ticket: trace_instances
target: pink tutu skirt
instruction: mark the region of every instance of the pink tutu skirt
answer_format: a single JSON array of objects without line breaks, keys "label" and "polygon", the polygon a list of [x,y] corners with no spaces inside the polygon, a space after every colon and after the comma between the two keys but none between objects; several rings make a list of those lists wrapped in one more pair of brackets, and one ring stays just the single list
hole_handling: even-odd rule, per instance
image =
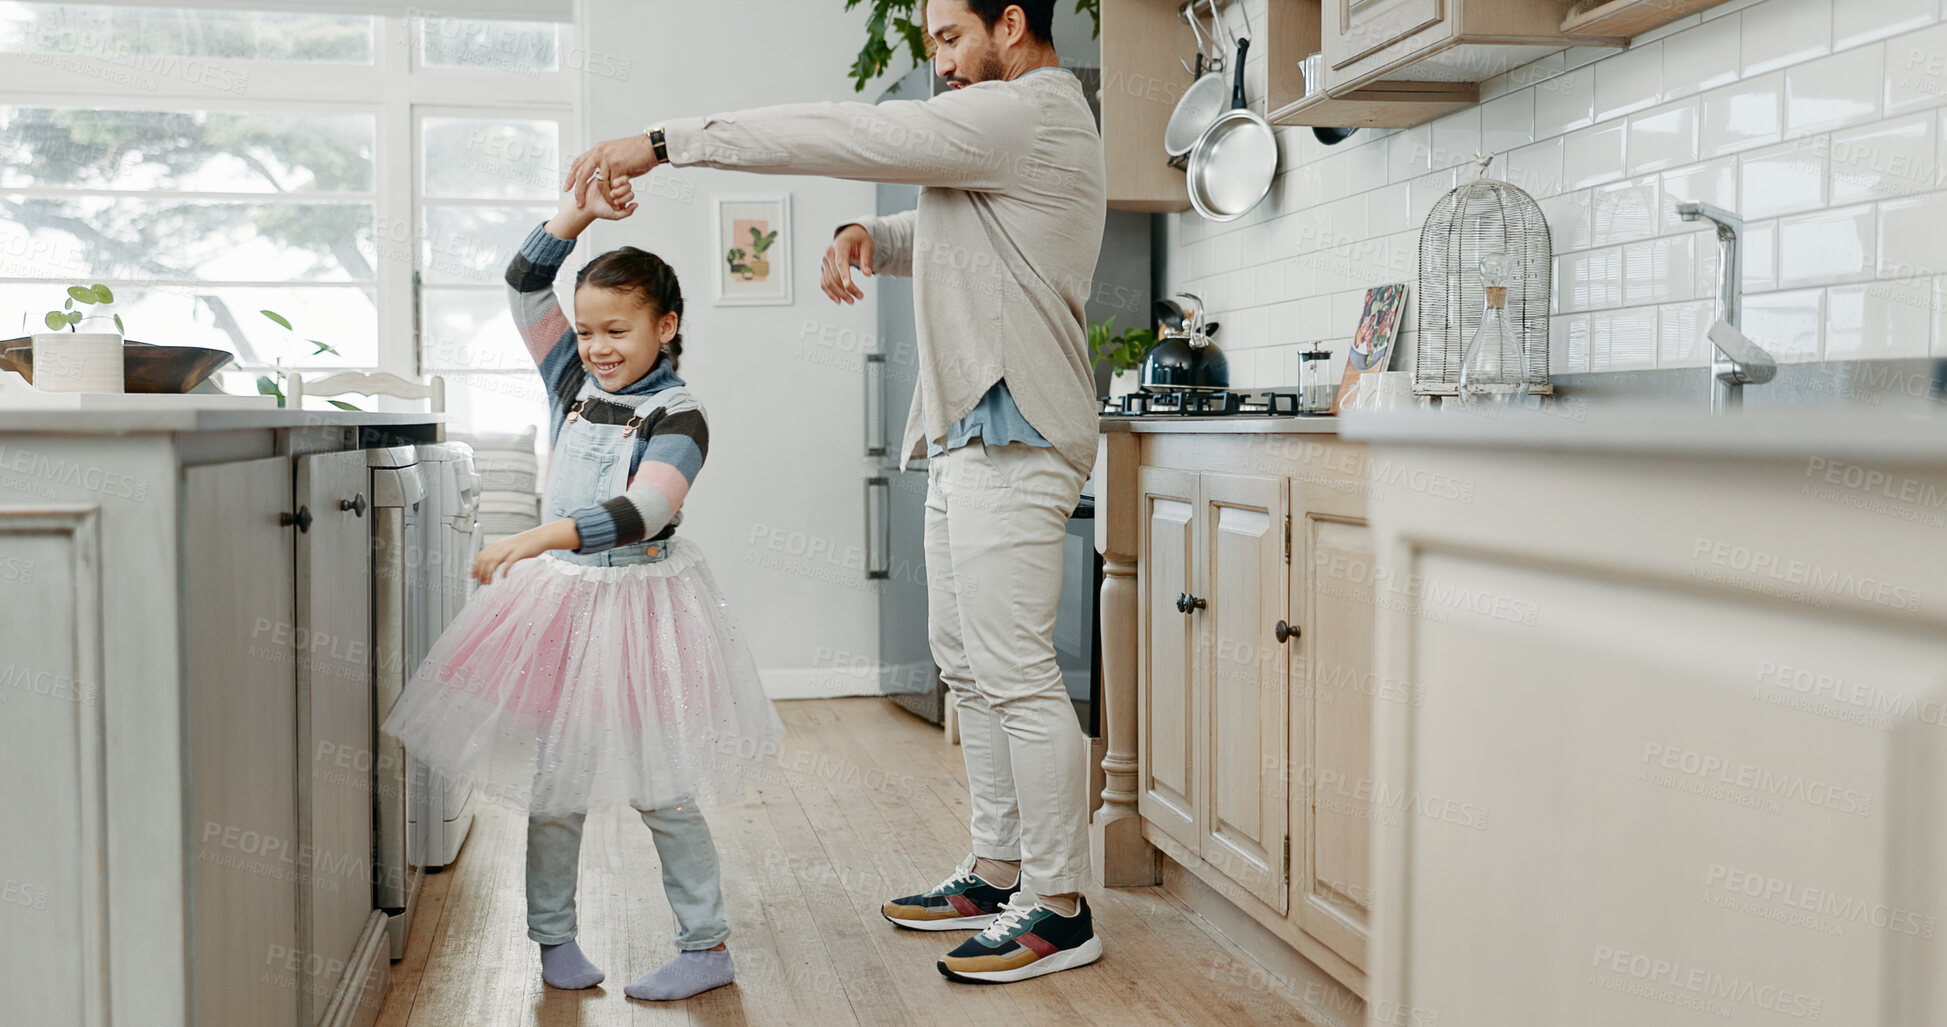
[{"label": "pink tutu skirt", "polygon": [[472,782],[490,799],[546,816],[622,804],[639,809],[664,808],[685,800],[742,798],[745,776],[774,752],[783,727],[763,688],[743,634],[699,551],[678,537],[664,560],[620,566],[586,566],[546,556],[520,561],[500,580],[480,588],[429,652],[381,728],[401,740],[407,752],[450,778]]}]

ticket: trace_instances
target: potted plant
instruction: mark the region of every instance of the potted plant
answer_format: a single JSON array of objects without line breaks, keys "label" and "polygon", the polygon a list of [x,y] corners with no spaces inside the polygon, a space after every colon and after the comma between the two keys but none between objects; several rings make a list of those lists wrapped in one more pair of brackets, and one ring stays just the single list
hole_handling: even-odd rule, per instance
[{"label": "potted plant", "polygon": [[770,263],[765,255],[778,238],[779,232],[775,229],[767,234],[754,227],[749,229],[752,238],[751,249],[751,258],[748,265],[752,280],[763,280],[767,278],[770,270]]},{"label": "potted plant", "polygon": [[755,276],[746,260],[747,254],[742,248],[733,248],[728,252],[727,257],[730,272],[736,277],[744,281],[751,281]]},{"label": "potted plant", "polygon": [[1111,368],[1110,395],[1116,397],[1135,392],[1139,387],[1140,370],[1149,352],[1157,343],[1157,335],[1150,329],[1130,328],[1118,333],[1114,330],[1116,318],[1112,317],[1107,322],[1090,323],[1088,330],[1088,340],[1093,362],[1098,365],[1106,364]]},{"label": "potted plant", "polygon": [[[113,291],[105,284],[69,287],[62,309],[48,311],[43,318],[49,331],[33,334],[34,386],[42,391],[57,392],[124,393],[125,379],[121,317],[107,308],[115,301]],[[80,331],[83,321],[112,322],[115,331],[106,331],[107,323],[94,325],[95,331]]]},{"label": "potted plant", "polygon": [[[283,387],[288,375],[281,358],[274,363],[273,374],[259,376],[256,382],[259,394],[274,396],[280,409],[288,404]],[[267,319],[280,326],[295,337],[295,330],[287,318],[269,309],[264,309],[259,312]],[[334,347],[315,339],[304,339],[305,343],[313,347],[311,355],[315,356],[328,353],[335,356],[340,355]],[[355,405],[335,399],[327,399],[327,403],[339,409],[351,411],[360,410]]]}]

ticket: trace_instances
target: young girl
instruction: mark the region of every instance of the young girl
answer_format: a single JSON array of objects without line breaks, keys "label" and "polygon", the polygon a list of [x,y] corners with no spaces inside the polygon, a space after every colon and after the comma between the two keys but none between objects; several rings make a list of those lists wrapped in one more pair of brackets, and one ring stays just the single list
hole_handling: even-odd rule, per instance
[{"label": "young girl", "polygon": [[676,375],[683,303],[676,275],[659,257],[629,246],[598,256],[577,275],[572,326],[555,299],[552,282],[579,235],[595,220],[625,218],[592,189],[585,210],[568,198],[554,218],[531,233],[507,271],[515,317],[549,391],[553,437],[542,526],[485,547],[473,571],[484,584],[435,645],[383,725],[411,754],[448,775],[521,797],[528,812],[526,872],[529,937],[540,944],[543,981],[557,988],[589,988],[605,979],[577,947],[574,895],[584,814],[605,803],[625,802],[640,812],[658,849],[666,895],[680,927],[677,958],[624,989],[633,999],[681,999],[733,980],[714,844],[694,799],[712,787],[739,795],[745,762],[723,754],[772,752],[782,724],[762,691],[753,659],[700,551],[675,534],[683,502],[708,452],[704,412]]}]

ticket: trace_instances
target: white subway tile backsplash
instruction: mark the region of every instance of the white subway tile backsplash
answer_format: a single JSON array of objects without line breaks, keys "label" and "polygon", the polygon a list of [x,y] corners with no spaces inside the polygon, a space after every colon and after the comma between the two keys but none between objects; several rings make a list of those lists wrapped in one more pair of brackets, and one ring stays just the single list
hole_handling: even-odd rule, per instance
[{"label": "white subway tile backsplash", "polygon": [[1825,206],[1829,173],[1826,149],[1802,141],[1744,155],[1741,159],[1741,213],[1747,220],[1773,217]]},{"label": "white subway tile backsplash", "polygon": [[1702,156],[1713,157],[1745,150],[1775,142],[1782,138],[1782,107],[1785,77],[1781,73],[1744,81],[1705,93],[1701,99],[1700,152]]},{"label": "white subway tile backsplash", "polygon": [[1663,73],[1663,43],[1657,42],[1634,47],[1594,65],[1594,98],[1593,115],[1596,122],[1605,121],[1653,106],[1661,100]]},{"label": "white subway tile backsplash", "polygon": [[1947,272],[1947,204],[1939,194],[1879,204],[1879,277],[1894,279]]},{"label": "white subway tile backsplash", "polygon": [[1594,120],[1594,71],[1585,67],[1542,82],[1534,88],[1535,126],[1536,138],[1547,138],[1590,125]]},{"label": "white subway tile backsplash", "polygon": [[1710,343],[1706,334],[1716,318],[1713,300],[1700,300],[1686,303],[1668,304],[1658,308],[1659,322],[1658,367],[1707,367],[1710,361]]},{"label": "white subway tile backsplash", "polygon": [[1565,188],[1582,188],[1616,180],[1625,175],[1626,123],[1618,121],[1599,125],[1571,133],[1563,139],[1563,184]]},{"label": "white subway tile backsplash", "polygon": [[1627,138],[1628,171],[1632,176],[1694,163],[1698,155],[1698,135],[1697,122],[1700,103],[1694,99],[1632,116],[1628,121]]},{"label": "white subway tile backsplash", "polygon": [[1500,166],[1505,169],[1499,173],[1502,178],[1536,197],[1547,196],[1561,191],[1563,179],[1563,139],[1552,138],[1545,141],[1517,149],[1508,154]]},{"label": "white subway tile backsplash", "polygon": [[[1303,126],[1278,129],[1283,172],[1268,203],[1238,222],[1218,226],[1180,215],[1171,234],[1180,247],[1165,274],[1170,287],[1200,290],[1223,329],[1238,385],[1289,385],[1298,348],[1317,341],[1342,356],[1369,287],[1388,281],[1416,282],[1422,229],[1432,207],[1458,183],[1476,178],[1475,152],[1501,154],[1488,173],[1532,193],[1547,219],[1556,256],[1549,347],[1555,373],[1705,366],[1712,351],[1704,336],[1717,309],[1718,244],[1709,227],[1676,218],[1676,203],[1700,200],[1744,216],[1745,330],[1782,360],[1947,355],[1947,22],[1947,0],[1729,0],[1641,37],[1626,51],[1579,47],[1509,71],[1484,85],[1481,104],[1411,130],[1365,130],[1342,147],[1322,147]],[[1411,368],[1418,305],[1411,292],[1396,367]],[[1266,0],[1243,0],[1261,17]]]},{"label": "white subway tile backsplash", "polygon": [[1658,311],[1652,307],[1611,311],[1591,315],[1591,371],[1614,371],[1648,369],[1656,367],[1658,336]]},{"label": "white subway tile backsplash", "polygon": [[1842,204],[1895,198],[1934,190],[1941,185],[1938,145],[1937,116],[1931,112],[1923,112],[1833,134],[1829,155],[1831,166],[1831,203]]},{"label": "white subway tile backsplash", "polygon": [[1425,126],[1403,130],[1391,136],[1386,143],[1388,147],[1388,181],[1393,182],[1406,181],[1427,173],[1431,168],[1430,130]]},{"label": "white subway tile backsplash", "polygon": [[1932,278],[1858,284],[1830,289],[1827,294],[1827,321],[1824,352],[1827,359],[1925,358],[1930,349],[1933,282]]},{"label": "white subway tile backsplash", "polygon": [[1736,17],[1699,22],[1696,27],[1683,30],[1664,39],[1663,93],[1672,100],[1735,82],[1739,76],[1741,33],[1741,22]]},{"label": "white subway tile backsplash", "polygon": [[1885,47],[1874,45],[1848,51],[1791,68],[1785,74],[1785,136],[1789,139],[1861,124],[1878,116],[1883,92]]},{"label": "white subway tile backsplash", "polygon": [[1854,281],[1873,275],[1876,252],[1877,227],[1874,207],[1866,205],[1824,211],[1782,219],[1779,224],[1778,241],[1779,286],[1787,289]]},{"label": "white subway tile backsplash", "polygon": [[1835,4],[1834,47],[1841,50],[1906,33],[1932,25],[1940,18],[1938,0],[1870,0],[1870,2],[1852,2]]},{"label": "white subway tile backsplash", "polygon": [[[1830,52],[1834,0],[1767,0],[1762,10],[1754,11],[1742,18],[1742,44],[1743,74],[1748,77],[1803,61]],[[1860,0],[1848,0],[1847,7]]]},{"label": "white subway tile backsplash", "polygon": [[1890,40],[1886,42],[1884,112],[1889,116],[1910,111],[1937,107],[1947,102],[1947,23]]},{"label": "white subway tile backsplash", "polygon": [[1484,103],[1480,106],[1481,128],[1481,145],[1484,152],[1503,154],[1533,142],[1535,135],[1535,95],[1533,90],[1522,89]]},{"label": "white subway tile backsplash", "polygon": [[1790,291],[1745,296],[1741,328],[1747,335],[1781,362],[1805,362],[1819,359],[1821,353],[1824,289]]},{"label": "white subway tile backsplash", "polygon": [[1607,246],[1647,238],[1656,234],[1660,222],[1657,179],[1652,176],[1642,180],[1621,182],[1593,190],[1591,246]]}]

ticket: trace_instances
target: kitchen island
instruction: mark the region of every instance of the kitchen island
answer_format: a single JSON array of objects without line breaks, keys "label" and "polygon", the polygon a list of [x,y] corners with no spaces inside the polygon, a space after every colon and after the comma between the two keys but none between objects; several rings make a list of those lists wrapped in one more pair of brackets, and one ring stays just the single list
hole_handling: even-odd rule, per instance
[{"label": "kitchen island", "polygon": [[123,412],[0,409],[0,708],[0,765],[9,781],[0,810],[9,829],[0,846],[9,927],[0,938],[9,1022],[57,1025],[369,1024],[388,980],[388,914],[374,907],[373,812],[372,601],[376,511],[367,451],[434,440],[439,415],[200,408],[195,396],[159,406],[151,399]]},{"label": "kitchen island", "polygon": [[1436,468],[1466,486],[1466,503],[1433,489],[1375,489],[1371,510],[1378,593],[1377,673],[1409,684],[1415,701],[1376,704],[1373,792],[1402,799],[1400,816],[1375,818],[1370,997],[1413,1023],[1631,1025],[1823,1023],[1919,1027],[1947,1022],[1940,919],[1947,905],[1947,421],[1823,408],[1711,416],[1665,410],[1588,410],[1585,417],[1390,414],[1348,418],[1343,433],[1371,447],[1376,464]]}]

